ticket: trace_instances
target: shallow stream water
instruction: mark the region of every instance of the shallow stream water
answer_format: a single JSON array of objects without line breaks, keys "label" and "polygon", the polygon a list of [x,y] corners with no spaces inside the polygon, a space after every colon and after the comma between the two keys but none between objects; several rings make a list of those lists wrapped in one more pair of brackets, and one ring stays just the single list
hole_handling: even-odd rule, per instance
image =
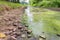
[{"label": "shallow stream water", "polygon": [[[30,9],[31,11],[30,7],[26,7],[28,8],[26,9],[25,10],[27,17],[27,21],[29,25],[29,27],[28,28],[32,30],[33,35],[37,37],[38,36],[42,36],[46,37],[46,40],[60,40],[60,36],[59,38],[56,34],[52,33],[51,33],[44,31],[45,26],[43,25],[45,24],[43,20],[38,18],[37,16],[37,14],[40,16],[40,12],[36,12],[35,14],[36,14],[35,18],[36,16],[37,18],[38,19],[34,19],[34,15],[33,13],[35,12],[31,12]],[[41,21],[35,21],[37,22],[33,21],[36,20],[39,19]],[[44,33],[43,34],[43,32],[44,32]]]},{"label": "shallow stream water", "polygon": [[[28,28],[31,30],[32,30],[33,35],[36,37],[40,36],[44,36],[46,39],[47,40],[60,40],[60,37],[57,36],[54,31],[56,30],[53,30],[53,27],[51,27],[52,24],[51,23],[46,23],[49,22],[53,19],[50,18],[54,17],[52,16],[56,14],[55,13],[51,11],[51,12],[47,9],[43,9],[43,10],[39,8],[34,7],[34,8],[29,6],[29,0],[26,2],[26,1],[24,2],[28,3],[28,5],[26,9],[25,8],[25,13],[27,17],[26,23],[28,24]],[[47,25],[45,24],[49,24]],[[31,9],[32,9],[32,10],[31,11]],[[46,11],[46,12],[45,13],[45,11]],[[45,22],[45,21],[46,21],[47,22]],[[50,24],[50,27],[49,25]],[[45,32],[45,30],[46,30],[46,31]]]}]

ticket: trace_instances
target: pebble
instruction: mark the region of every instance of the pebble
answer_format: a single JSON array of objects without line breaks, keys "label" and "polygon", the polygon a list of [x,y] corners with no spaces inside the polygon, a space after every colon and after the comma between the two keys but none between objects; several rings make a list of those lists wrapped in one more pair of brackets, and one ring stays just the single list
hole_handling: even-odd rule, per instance
[{"label": "pebble", "polygon": [[57,34],[58,37],[60,37],[60,34]]},{"label": "pebble", "polygon": [[11,33],[14,31],[10,30],[8,31]]},{"label": "pebble", "polygon": [[17,26],[19,24],[17,23],[13,23],[13,26]]},{"label": "pebble", "polygon": [[17,33],[18,32],[13,32],[13,35],[16,35]]},{"label": "pebble", "polygon": [[21,36],[19,35],[22,33],[18,32],[16,34],[17,36]]},{"label": "pebble", "polygon": [[15,40],[17,39],[13,36],[10,37],[14,40]]},{"label": "pebble", "polygon": [[25,26],[24,30],[27,31],[28,30]]},{"label": "pebble", "polygon": [[23,27],[22,26],[18,26],[18,29],[22,29]]},{"label": "pebble", "polygon": [[32,35],[31,36],[29,33],[28,38],[31,38]]},{"label": "pebble", "polygon": [[14,33],[16,30],[16,28],[14,28],[13,31]]},{"label": "pebble", "polygon": [[27,33],[29,34],[33,31],[30,30],[28,30]]},{"label": "pebble", "polygon": [[24,34],[22,34],[21,37],[24,38],[27,36]]},{"label": "pebble", "polygon": [[12,21],[12,18],[9,18],[9,21]]},{"label": "pebble", "polygon": [[20,29],[22,33],[24,30],[24,29]]},{"label": "pebble", "polygon": [[6,18],[2,18],[6,21],[8,21],[8,19]]}]

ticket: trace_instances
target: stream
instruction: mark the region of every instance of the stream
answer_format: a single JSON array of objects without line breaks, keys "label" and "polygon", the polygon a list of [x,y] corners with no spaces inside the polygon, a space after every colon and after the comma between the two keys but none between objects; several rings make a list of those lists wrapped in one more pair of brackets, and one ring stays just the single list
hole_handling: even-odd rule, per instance
[{"label": "stream", "polygon": [[[33,18],[33,14],[34,13],[30,12],[30,7],[27,7],[27,9],[25,9],[26,14],[28,18],[27,21],[29,25],[29,27],[28,28],[32,30],[33,35],[36,37],[41,36],[46,37],[46,40],[60,40],[60,36],[59,38],[56,34],[51,34],[47,32],[45,32],[43,28],[44,28],[44,23],[41,19],[39,22],[34,22]],[[43,32],[44,32],[44,33],[43,34]]]},{"label": "stream", "polygon": [[[25,12],[27,16],[27,20],[26,20],[28,24],[28,28],[32,30],[32,32],[35,37],[41,36],[45,38],[47,38],[45,40],[60,40],[60,37],[59,37],[55,34],[54,33],[46,32],[46,31],[44,31],[45,26],[44,25],[45,25],[45,22],[42,20],[42,18],[41,19],[39,18],[37,18],[41,16],[41,14],[40,11],[37,12],[35,12],[35,14],[39,14],[35,16],[36,19],[34,19],[34,12],[31,12],[31,8],[34,9],[35,7],[33,8],[28,5],[27,8],[25,9]],[[34,20],[37,20],[38,19],[39,21],[37,21],[36,22]],[[27,3],[29,3],[29,0],[28,1]],[[37,11],[37,10],[34,10]],[[37,17],[37,16],[39,16]]]}]

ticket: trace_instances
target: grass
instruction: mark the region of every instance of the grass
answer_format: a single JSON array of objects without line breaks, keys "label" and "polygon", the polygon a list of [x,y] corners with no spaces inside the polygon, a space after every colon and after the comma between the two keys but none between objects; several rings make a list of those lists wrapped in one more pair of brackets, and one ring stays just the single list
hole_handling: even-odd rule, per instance
[{"label": "grass", "polygon": [[60,0],[30,0],[31,7],[32,6],[38,7],[49,8],[59,8],[60,6]]},{"label": "grass", "polygon": [[[19,4],[21,3],[16,3],[4,1],[0,1],[0,5],[6,5],[12,7],[10,8],[15,8],[23,6],[24,5]],[[0,11],[2,9],[1,7]]]},{"label": "grass", "polygon": [[41,10],[40,13],[37,14],[35,11],[36,15],[35,13],[34,15],[33,19],[34,17],[34,22],[39,22],[41,19],[44,23],[44,27],[45,25],[44,30],[51,33],[55,33],[60,34],[60,12],[48,10],[47,11],[45,10],[46,11]]}]

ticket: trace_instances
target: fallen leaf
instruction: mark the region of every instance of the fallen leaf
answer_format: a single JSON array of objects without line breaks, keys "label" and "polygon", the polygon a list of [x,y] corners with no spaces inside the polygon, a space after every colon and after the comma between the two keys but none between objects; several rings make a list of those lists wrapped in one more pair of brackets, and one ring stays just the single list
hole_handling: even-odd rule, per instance
[{"label": "fallen leaf", "polygon": [[5,38],[6,36],[4,33],[0,33],[0,38]]}]

